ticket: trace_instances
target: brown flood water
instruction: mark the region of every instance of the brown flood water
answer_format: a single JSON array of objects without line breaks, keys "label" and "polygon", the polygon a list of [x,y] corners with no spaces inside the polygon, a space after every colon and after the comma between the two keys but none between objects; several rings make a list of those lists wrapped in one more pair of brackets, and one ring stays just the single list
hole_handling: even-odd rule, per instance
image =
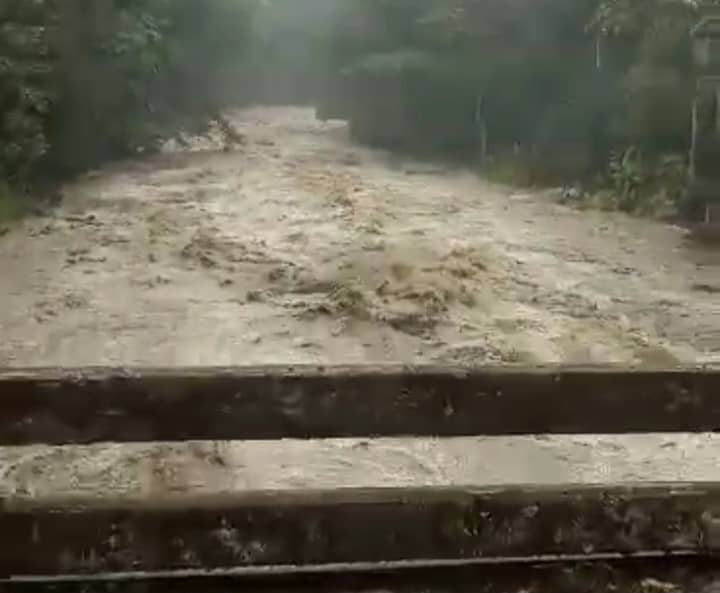
[{"label": "brown flood water", "polygon": [[[235,113],[234,122],[247,141],[235,151],[224,152],[211,144],[108,167],[66,187],[64,207],[45,218],[32,218],[0,239],[0,366],[329,364],[333,363],[428,362],[472,364],[603,363],[667,367],[679,363],[720,363],[720,253],[688,247],[682,229],[616,214],[576,211],[555,203],[551,192],[520,191],[491,184],[469,171],[425,164],[352,144],[342,123],[318,123],[309,109],[259,108]],[[674,436],[590,441],[575,438],[457,441],[379,442],[369,447],[363,442],[156,446],[5,450],[0,457],[0,496],[46,496],[102,490],[143,496],[206,489],[388,484],[392,485],[491,482],[720,479],[716,462],[720,441],[709,435],[679,441]]]}]

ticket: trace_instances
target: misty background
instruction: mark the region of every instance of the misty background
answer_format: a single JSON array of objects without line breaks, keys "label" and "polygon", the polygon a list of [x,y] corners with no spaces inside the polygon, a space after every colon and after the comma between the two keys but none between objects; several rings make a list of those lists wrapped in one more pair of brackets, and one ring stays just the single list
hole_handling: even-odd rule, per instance
[{"label": "misty background", "polygon": [[532,184],[582,181],[607,192],[603,201],[626,210],[679,208],[689,143],[691,106],[694,90],[690,30],[700,16],[698,5],[682,0],[127,0],[4,0],[0,6],[0,176],[7,196],[15,188],[64,178],[110,160],[157,148],[179,132],[199,133],[227,109],[260,103],[316,106],[319,116],[347,119],[356,140],[403,150],[440,153],[481,161],[498,180]]}]

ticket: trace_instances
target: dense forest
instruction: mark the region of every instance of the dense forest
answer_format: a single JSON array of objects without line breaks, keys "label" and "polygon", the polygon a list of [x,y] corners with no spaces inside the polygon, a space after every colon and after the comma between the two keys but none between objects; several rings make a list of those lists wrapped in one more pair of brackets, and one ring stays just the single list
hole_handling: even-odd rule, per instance
[{"label": "dense forest", "polygon": [[61,179],[111,160],[154,148],[181,131],[199,132],[230,107],[257,102],[317,104],[319,115],[336,110],[351,121],[352,134],[364,141],[484,157],[482,165],[497,173],[505,161],[524,164],[511,173],[533,183],[582,181],[606,189],[606,199],[621,209],[638,210],[660,201],[675,203],[679,200],[689,143],[691,103],[694,91],[690,29],[699,18],[698,5],[682,0],[197,0],[0,0],[0,178],[2,195]]}]

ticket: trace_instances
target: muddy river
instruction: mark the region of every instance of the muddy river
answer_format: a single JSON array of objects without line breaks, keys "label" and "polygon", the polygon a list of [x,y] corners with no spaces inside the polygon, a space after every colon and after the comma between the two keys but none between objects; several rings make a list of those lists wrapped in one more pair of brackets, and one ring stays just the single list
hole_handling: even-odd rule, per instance
[{"label": "muddy river", "polygon": [[[230,151],[209,141],[96,171],[64,189],[64,206],[45,217],[29,219],[0,238],[0,366],[160,365],[226,365],[318,363],[425,362],[469,364],[602,363],[666,367],[680,363],[720,363],[720,253],[690,246],[681,228],[604,212],[581,212],[558,204],[554,192],[521,191],[492,184],[467,169],[420,162],[352,144],[342,122],[318,123],[309,109],[257,108],[233,114],[233,122],[245,141]],[[206,444],[7,450],[0,455],[0,496],[57,496],[106,490],[134,497],[201,489],[309,487],[348,485],[471,482],[686,480],[720,479],[716,461],[720,439],[707,435],[683,441],[661,436],[588,441],[579,438],[458,440],[441,445],[434,441],[361,443]]]},{"label": "muddy river", "polygon": [[258,108],[234,114],[233,121],[246,140],[236,150],[224,151],[210,141],[154,157],[113,165],[64,188],[64,206],[47,218],[33,218],[0,239],[0,365],[234,365],[264,363],[447,362],[467,364],[592,363],[612,362],[652,366],[720,361],[720,254],[690,247],[681,229],[615,214],[577,211],[557,204],[553,192],[529,192],[493,185],[467,169],[422,163],[352,144],[343,123],[316,121],[311,111],[299,108]]}]

